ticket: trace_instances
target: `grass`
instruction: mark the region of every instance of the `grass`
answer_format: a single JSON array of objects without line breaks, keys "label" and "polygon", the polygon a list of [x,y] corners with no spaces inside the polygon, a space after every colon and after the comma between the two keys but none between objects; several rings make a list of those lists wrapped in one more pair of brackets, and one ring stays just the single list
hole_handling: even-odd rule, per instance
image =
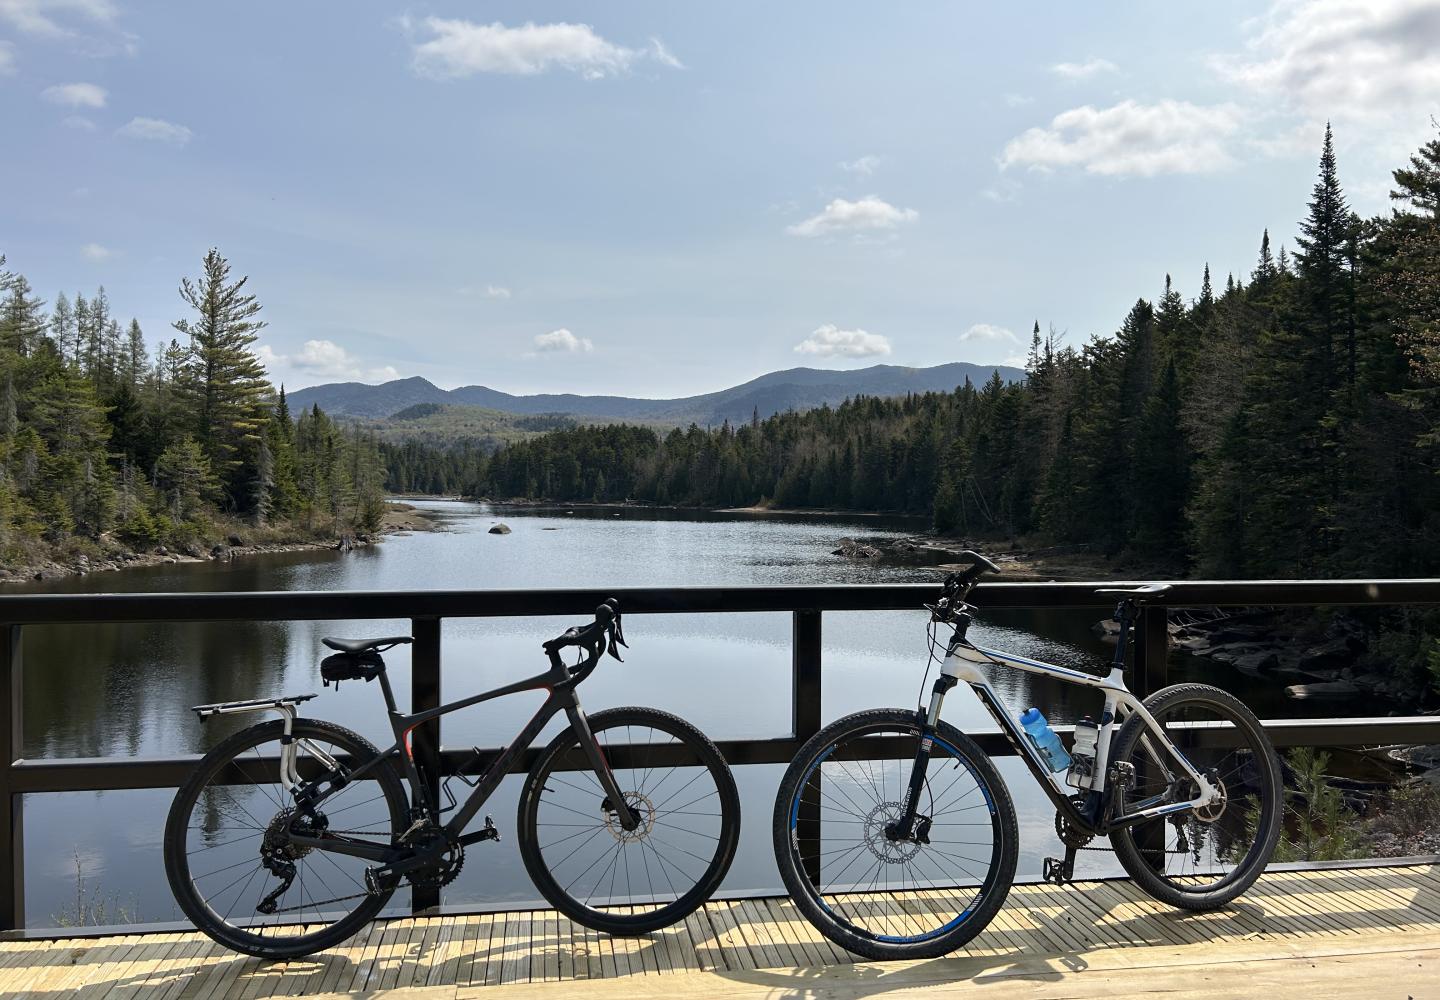
[{"label": "grass", "polygon": [[137,902],[133,896],[126,905],[118,893],[107,894],[98,881],[87,880],[78,850],[74,852],[75,883],[75,894],[73,902],[51,917],[57,927],[83,927],[133,924],[142,922]]}]

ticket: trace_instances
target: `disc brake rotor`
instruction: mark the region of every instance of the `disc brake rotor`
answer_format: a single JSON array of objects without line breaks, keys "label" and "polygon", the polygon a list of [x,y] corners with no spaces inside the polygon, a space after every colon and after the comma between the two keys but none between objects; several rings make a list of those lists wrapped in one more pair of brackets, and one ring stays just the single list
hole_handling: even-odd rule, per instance
[{"label": "disc brake rotor", "polygon": [[616,811],[606,808],[603,814],[606,827],[616,841],[622,843],[639,842],[649,835],[654,825],[656,813],[655,806],[650,798],[638,792],[624,792],[625,801],[631,812],[637,816],[639,823],[633,830],[625,830]]}]

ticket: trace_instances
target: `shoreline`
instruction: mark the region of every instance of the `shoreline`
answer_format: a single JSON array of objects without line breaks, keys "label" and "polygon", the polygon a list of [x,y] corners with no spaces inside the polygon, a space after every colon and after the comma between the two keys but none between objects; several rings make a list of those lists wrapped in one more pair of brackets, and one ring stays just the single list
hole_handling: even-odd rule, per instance
[{"label": "shoreline", "polygon": [[414,532],[441,530],[435,518],[402,501],[388,501],[379,531],[373,536],[363,534],[338,536],[329,538],[230,544],[239,534],[230,534],[226,541],[206,545],[191,543],[173,552],[163,545],[142,553],[121,549],[101,558],[92,558],[87,555],[53,558],[15,567],[0,567],[0,587],[33,583],[128,569],[189,563],[197,564],[231,560],[245,556],[308,551],[341,551],[378,544],[387,536],[403,537]]}]

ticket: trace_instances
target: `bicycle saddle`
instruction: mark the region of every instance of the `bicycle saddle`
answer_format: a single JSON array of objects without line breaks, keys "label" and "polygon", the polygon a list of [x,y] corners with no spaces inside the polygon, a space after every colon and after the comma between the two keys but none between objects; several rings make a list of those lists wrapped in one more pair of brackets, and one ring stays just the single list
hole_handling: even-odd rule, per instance
[{"label": "bicycle saddle", "polygon": [[328,648],[342,652],[355,654],[378,648],[388,648],[396,645],[412,643],[413,639],[409,636],[395,636],[366,639],[344,639],[329,637],[322,638],[322,643]]},{"label": "bicycle saddle", "polygon": [[1098,595],[1118,595],[1137,598],[1158,596],[1172,589],[1170,584],[1148,584],[1143,586],[1128,588],[1099,588],[1094,592]]}]

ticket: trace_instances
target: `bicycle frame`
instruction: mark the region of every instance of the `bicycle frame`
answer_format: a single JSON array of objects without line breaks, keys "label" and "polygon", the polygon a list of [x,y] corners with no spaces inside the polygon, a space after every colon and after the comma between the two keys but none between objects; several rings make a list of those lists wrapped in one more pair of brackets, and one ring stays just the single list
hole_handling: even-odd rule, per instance
[{"label": "bicycle frame", "polygon": [[[1124,656],[1129,622],[1123,621],[1116,656],[1108,675],[1100,676],[972,644],[963,635],[963,628],[950,643],[926,713],[924,736],[917,758],[902,824],[907,833],[914,822],[916,804],[928,761],[929,745],[947,692],[961,681],[970,686],[1061,814],[1078,828],[1100,835],[1152,818],[1206,806],[1219,796],[1213,785],[1189,763],[1137,697],[1130,692],[1124,681]],[[1051,771],[1009,707],[990,682],[989,668],[1012,669],[1099,691],[1104,701],[1098,725],[1094,774],[1083,802],[1078,807],[1061,775]],[[1181,769],[1199,791],[1187,802],[1163,802],[1164,795],[1155,796],[1121,816],[1106,817],[1104,807],[1109,754],[1116,723],[1137,714],[1148,731],[1142,739],[1148,752],[1173,786],[1175,773],[1166,758]],[[1157,743],[1165,755],[1156,752]]]},{"label": "bicycle frame", "polygon": [[[399,756],[414,801],[422,812],[418,820],[438,820],[440,814],[413,754],[412,735],[417,728],[441,716],[508,695],[540,689],[548,690],[548,698],[517,736],[484,771],[463,803],[457,804],[455,816],[439,827],[447,836],[466,846],[494,836],[489,829],[464,835],[463,831],[512,768],[518,757],[527,750],[551,719],[564,711],[624,829],[632,830],[639,822],[629,808],[582,709],[575,689],[593,670],[600,656],[572,668],[565,665],[557,652],[550,652],[551,668],[544,673],[421,712],[409,714],[399,711],[385,670],[377,673],[396,742],[367,764],[344,775],[339,782],[313,782],[296,786],[293,793],[302,811],[311,810],[344,785],[364,777],[371,769]],[[381,862],[401,862],[391,868],[396,875],[424,863],[431,851],[419,854],[400,848],[331,835],[307,836],[292,831],[290,841],[299,847],[309,847]]]}]

